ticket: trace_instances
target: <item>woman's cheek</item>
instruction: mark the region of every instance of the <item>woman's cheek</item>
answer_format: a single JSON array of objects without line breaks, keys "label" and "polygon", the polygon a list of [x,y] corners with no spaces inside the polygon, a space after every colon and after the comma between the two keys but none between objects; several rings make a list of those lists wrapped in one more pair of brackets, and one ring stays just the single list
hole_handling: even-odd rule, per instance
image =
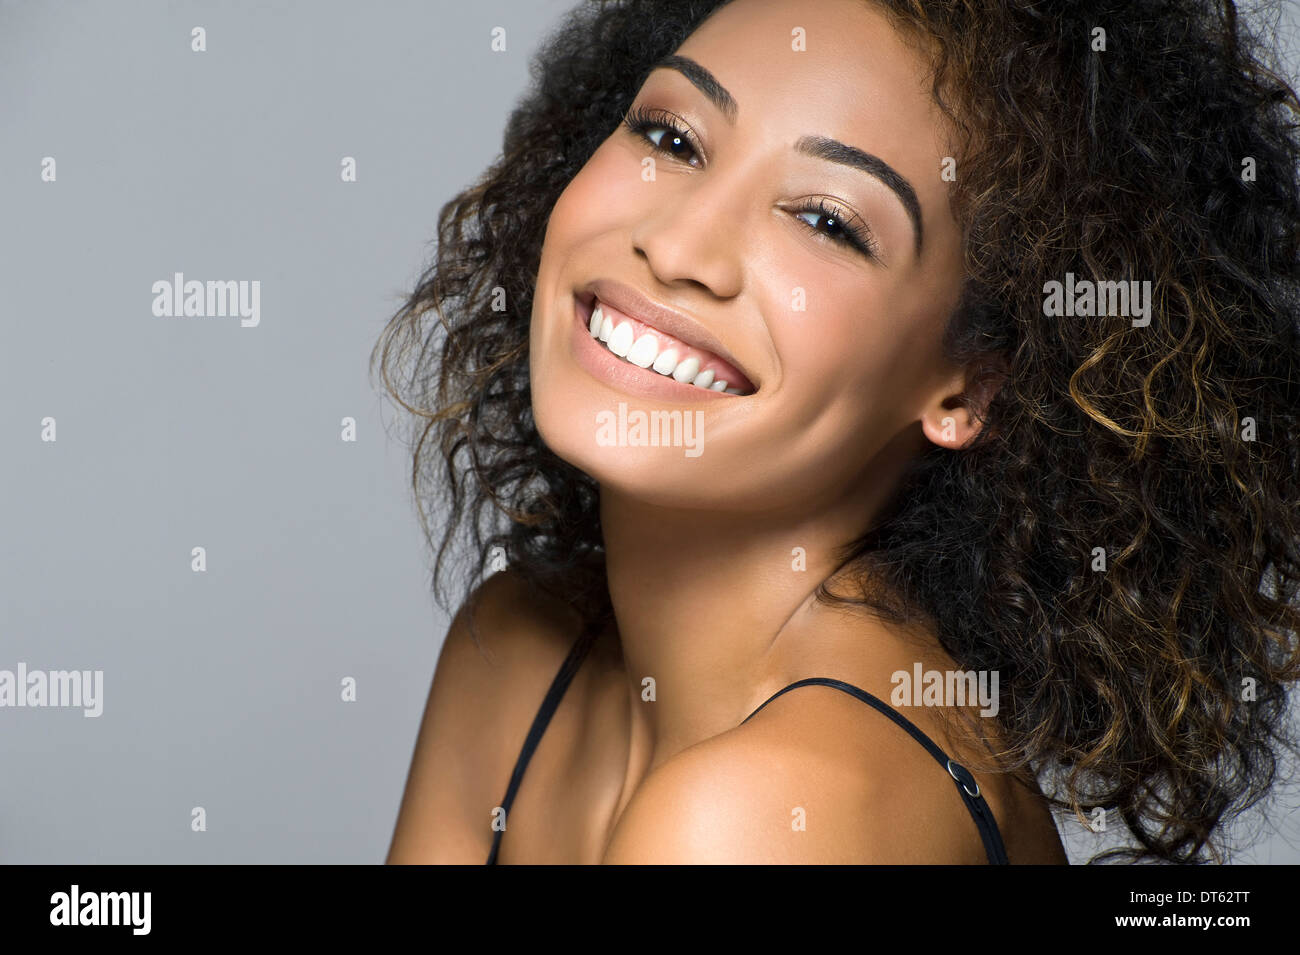
[{"label": "woman's cheek", "polygon": [[822,380],[828,387],[841,386],[856,372],[863,371],[877,359],[887,344],[876,339],[867,316],[874,305],[860,296],[828,294],[826,290],[844,285],[843,278],[806,273],[789,276],[783,281],[789,288],[789,296],[783,300],[779,297],[779,289],[774,289],[771,332],[784,369],[807,380]]},{"label": "woman's cheek", "polygon": [[556,202],[551,218],[558,235],[572,239],[598,235],[624,224],[627,217],[635,214],[637,195],[635,187],[641,184],[636,164],[619,149],[607,143],[599,148],[569,184]]}]

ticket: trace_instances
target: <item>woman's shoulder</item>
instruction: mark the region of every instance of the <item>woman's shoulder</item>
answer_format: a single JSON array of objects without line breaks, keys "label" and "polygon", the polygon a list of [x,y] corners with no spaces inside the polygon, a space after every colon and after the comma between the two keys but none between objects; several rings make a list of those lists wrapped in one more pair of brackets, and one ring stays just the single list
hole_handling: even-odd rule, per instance
[{"label": "woman's shoulder", "polygon": [[494,574],[478,586],[458,611],[451,624],[438,664],[465,671],[468,679],[480,680],[488,687],[520,681],[531,685],[529,678],[538,668],[555,670],[572,647],[581,626],[580,617],[561,601],[543,591],[518,572],[507,569]]},{"label": "woman's shoulder", "polygon": [[606,862],[855,864],[860,863],[978,863],[985,860],[981,842],[947,773],[918,745],[853,698],[824,686],[808,686],[781,696],[746,723],[685,749],[648,774],[619,821],[604,858]]},{"label": "woman's shoulder", "polygon": [[[811,683],[774,697],[743,724],[681,751],[649,773],[612,833],[605,859],[611,862],[727,862],[983,864],[988,859],[977,826],[946,767],[899,725],[854,694],[823,683]],[[973,748],[953,738],[951,714],[936,708],[892,707],[889,678],[894,662],[918,658],[933,662],[915,643],[871,625],[846,628],[842,642],[824,632],[799,634],[797,652],[756,698],[755,707],[788,685],[810,676],[828,677],[866,692],[910,722],[958,762],[968,760]],[[975,775],[994,815],[1012,863],[1066,863],[1053,818],[1041,796],[1006,774],[980,772]]]},{"label": "woman's shoulder", "polygon": [[491,847],[493,810],[500,802],[517,753],[517,742],[523,740],[539,706],[538,693],[545,690],[575,641],[580,625],[577,615],[509,569],[490,576],[473,591],[453,618],[439,654],[417,738],[388,862],[482,862]]},{"label": "woman's shoulder", "polygon": [[[978,828],[945,767],[898,726],[855,698],[822,685],[812,685],[780,697],[747,723],[688,748],[653,770],[633,797],[611,837],[604,861],[645,863],[946,864],[983,864],[988,860]],[[1012,778],[979,774],[981,788],[995,816],[1011,862],[1041,864],[1067,862],[1047,806]]]}]

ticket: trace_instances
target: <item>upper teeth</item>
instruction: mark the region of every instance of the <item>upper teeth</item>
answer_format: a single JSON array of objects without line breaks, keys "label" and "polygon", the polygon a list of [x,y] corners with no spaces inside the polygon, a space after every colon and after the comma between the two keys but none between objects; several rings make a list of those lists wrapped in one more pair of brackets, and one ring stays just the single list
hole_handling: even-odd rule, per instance
[{"label": "upper teeth", "polygon": [[700,360],[693,356],[680,361],[676,350],[670,346],[660,352],[657,337],[647,332],[633,342],[634,331],[631,324],[625,321],[615,326],[612,320],[604,314],[600,303],[596,301],[589,323],[589,330],[593,338],[605,344],[609,351],[633,364],[643,368],[650,368],[664,376],[670,376],[680,383],[690,383],[702,388],[734,395],[742,395],[741,389],[732,387],[723,379],[714,380],[714,371],[710,369],[700,372]]}]

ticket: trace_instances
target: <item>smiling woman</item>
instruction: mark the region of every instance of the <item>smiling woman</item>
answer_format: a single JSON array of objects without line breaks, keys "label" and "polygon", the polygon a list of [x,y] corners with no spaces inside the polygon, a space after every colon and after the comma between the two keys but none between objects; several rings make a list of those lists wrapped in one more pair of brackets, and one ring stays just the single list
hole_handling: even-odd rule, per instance
[{"label": "smiling woman", "polygon": [[[437,258],[376,345],[386,387],[413,416],[413,488],[436,559],[437,595],[458,543],[470,548],[469,576],[435,673],[388,861],[397,862],[1065,862],[1056,822],[1091,834],[1109,816],[1132,840],[1106,855],[1182,862],[1222,856],[1222,822],[1269,791],[1284,734],[1287,687],[1300,673],[1297,291],[1300,287],[1300,104],[1229,4],[1133,2],[1117,20],[1104,4],[905,0],[623,0],[580,7],[542,48],[535,89],[511,116],[500,161],[441,212]],[[1150,282],[1147,322],[1103,309],[1047,312],[1044,295],[1076,279],[1108,288]],[[690,420],[696,454],[608,422],[669,420]]]}]

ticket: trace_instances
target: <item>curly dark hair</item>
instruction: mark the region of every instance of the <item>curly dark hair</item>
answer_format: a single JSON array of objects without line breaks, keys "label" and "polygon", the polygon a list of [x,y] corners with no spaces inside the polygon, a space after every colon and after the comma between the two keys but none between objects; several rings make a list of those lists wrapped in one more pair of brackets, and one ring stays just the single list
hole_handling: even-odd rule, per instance
[{"label": "curly dark hair", "polygon": [[[1132,840],[1091,860],[1198,862],[1224,859],[1224,824],[1271,791],[1282,750],[1295,751],[1286,693],[1300,673],[1297,623],[1300,367],[1300,105],[1260,27],[1246,23],[1231,2],[1111,0],[1049,4],[1027,0],[872,0],[933,62],[932,94],[957,131],[959,173],[950,196],[965,238],[966,287],[944,337],[948,356],[972,369],[1001,368],[1007,375],[974,442],[956,453],[933,445],[914,462],[887,510],[842,553],[841,571],[862,584],[853,596],[817,589],[824,602],[851,601],[889,620],[925,619],[960,666],[1001,673],[1003,767],[1036,776],[1053,806],[1081,816],[1090,805],[1117,809]],[[432,588],[444,607],[448,557],[464,544],[466,598],[495,551],[528,580],[572,606],[591,629],[610,614],[595,480],[553,454],[540,439],[531,414],[528,354],[532,299],[547,218],[561,192],[623,117],[649,70],[723,3],[717,0],[595,0],[576,9],[545,41],[533,65],[534,85],[508,119],[502,155],[481,179],[440,210],[436,257],[375,345],[387,391],[412,415],[412,485],[429,545],[439,538]],[[1069,320],[1044,316],[1044,285],[1067,275],[1152,281],[1151,324],[1137,328],[1122,316]],[[432,527],[423,500],[438,501],[445,520]],[[1105,29],[1105,51],[1094,50],[1094,28]]]}]

